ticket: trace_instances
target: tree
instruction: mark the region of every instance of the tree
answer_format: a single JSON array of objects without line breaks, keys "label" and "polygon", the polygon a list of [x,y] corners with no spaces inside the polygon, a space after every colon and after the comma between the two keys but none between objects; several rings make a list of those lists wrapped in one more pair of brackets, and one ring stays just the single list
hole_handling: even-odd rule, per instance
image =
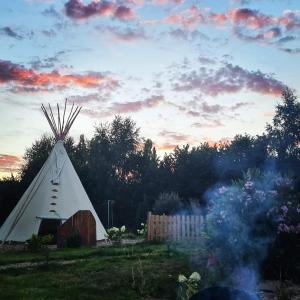
[{"label": "tree", "polygon": [[1,226],[16,204],[22,193],[22,189],[21,188],[20,183],[13,175],[10,177],[2,178],[0,181],[0,226]]},{"label": "tree", "polygon": [[268,159],[268,140],[265,135],[253,137],[247,134],[242,135],[236,135],[233,140],[229,143],[222,145],[219,149],[219,153],[218,158],[216,161],[216,166],[217,172],[219,179],[229,182],[235,179],[241,178],[244,172],[245,172],[250,168],[257,168],[261,169],[265,166]]},{"label": "tree", "polygon": [[54,138],[44,135],[40,139],[34,142],[31,147],[26,149],[25,154],[23,158],[24,162],[22,166],[20,174],[22,184],[26,189],[30,183],[40,170],[52,151],[55,142]]},{"label": "tree", "polygon": [[162,214],[171,215],[171,214],[180,213],[180,210],[184,208],[182,201],[177,193],[173,192],[168,193],[164,192],[159,195],[159,196],[155,202],[153,208],[154,213],[158,214]]},{"label": "tree", "polygon": [[90,181],[89,166],[89,150],[88,143],[85,139],[84,135],[80,135],[80,139],[77,145],[75,147],[73,144],[73,150],[71,153],[72,157],[70,158],[72,161],[75,169],[82,182],[84,187],[87,189]]},{"label": "tree", "polygon": [[132,181],[131,190],[132,197],[137,204],[136,221],[137,226],[146,219],[147,212],[152,210],[153,204],[159,193],[159,179],[158,168],[159,160],[157,156],[155,147],[150,139],[145,140],[141,150],[138,151],[136,155],[136,169],[134,175],[134,181]]},{"label": "tree", "polygon": [[300,154],[300,104],[297,100],[296,96],[292,90],[287,88],[283,93],[282,96],[283,103],[277,105],[275,115],[272,124],[267,124],[267,132],[269,139],[269,150],[271,155],[277,159],[279,168],[284,171],[293,170],[296,174],[299,170]]},{"label": "tree", "polygon": [[135,175],[137,166],[136,161],[136,157],[141,140],[139,134],[139,130],[134,122],[129,118],[123,118],[117,115],[111,124],[100,124],[96,129],[94,136],[90,142],[90,171],[92,198],[94,203],[102,213],[102,219],[105,220],[107,216],[103,213],[106,202],[106,200],[115,200],[114,205],[116,213],[116,218],[121,224],[127,222],[134,223],[136,208],[136,204],[132,199],[132,192],[130,188],[132,184],[136,179]]}]

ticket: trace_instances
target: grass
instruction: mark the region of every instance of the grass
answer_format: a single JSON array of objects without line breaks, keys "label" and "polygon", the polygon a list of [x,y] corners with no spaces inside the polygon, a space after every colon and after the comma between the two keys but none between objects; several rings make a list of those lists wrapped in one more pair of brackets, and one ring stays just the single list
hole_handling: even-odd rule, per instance
[{"label": "grass", "polygon": [[[168,251],[166,246],[162,244],[138,244],[127,246],[113,246],[98,248],[64,249],[51,251],[50,260],[60,261],[75,260],[73,264],[65,265],[52,264],[25,268],[11,268],[0,271],[0,299],[98,299],[105,300],[112,299],[116,300],[155,299],[176,299],[176,284],[178,273],[190,273],[186,255],[180,251]],[[45,260],[41,254],[25,252],[5,253],[0,255],[0,265],[25,262],[39,262]]]}]

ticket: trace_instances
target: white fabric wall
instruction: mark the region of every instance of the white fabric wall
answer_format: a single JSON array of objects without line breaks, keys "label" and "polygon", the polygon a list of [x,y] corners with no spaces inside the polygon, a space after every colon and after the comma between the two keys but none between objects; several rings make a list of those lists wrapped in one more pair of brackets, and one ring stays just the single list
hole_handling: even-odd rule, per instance
[{"label": "white fabric wall", "polygon": [[[58,141],[54,147],[49,157],[38,174],[19,201],[0,229],[0,241],[25,241],[30,238],[32,234],[38,234],[41,219],[36,217],[58,219],[67,219],[80,210],[90,210],[96,221],[96,228],[97,240],[105,239],[105,230],[86,193],[74,168],[61,141]],[[52,181],[59,184],[53,186]],[[57,198],[51,198],[54,194]],[[57,205],[51,205],[54,201]],[[53,192],[54,188],[58,192]],[[49,211],[54,209],[56,212]]]}]

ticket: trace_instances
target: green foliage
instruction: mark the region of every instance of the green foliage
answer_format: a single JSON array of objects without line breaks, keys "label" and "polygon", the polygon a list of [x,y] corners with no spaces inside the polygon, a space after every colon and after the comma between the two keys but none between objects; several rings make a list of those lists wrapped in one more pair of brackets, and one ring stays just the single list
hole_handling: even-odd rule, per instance
[{"label": "green foliage", "polygon": [[106,238],[112,241],[119,242],[120,242],[122,237],[126,232],[126,227],[124,225],[119,228],[117,227],[112,227],[107,230]]},{"label": "green foliage", "polygon": [[147,236],[148,231],[147,224],[143,223],[141,223],[140,226],[139,230],[138,228],[137,231],[138,237],[142,238],[146,238]]},{"label": "green foliage", "polygon": [[51,234],[42,236],[33,234],[31,238],[25,242],[27,242],[27,247],[29,251],[36,252],[40,250],[45,247],[52,242],[53,238],[53,234],[52,236]]},{"label": "green foliage", "polygon": [[23,192],[21,186],[19,179],[12,175],[10,177],[2,178],[0,181],[0,227],[3,222],[4,222],[6,218],[15,206],[17,203]]},{"label": "green foliage", "polygon": [[[271,154],[278,158],[281,162],[286,163],[289,161],[297,161],[299,166],[300,152],[299,146],[300,136],[300,104],[297,100],[296,96],[292,90],[287,88],[283,93],[282,97],[283,103],[277,105],[276,109],[276,113],[273,119],[273,125],[267,124],[267,131],[270,140],[270,144]],[[293,167],[290,163],[289,167]]]},{"label": "green foliage", "polygon": [[77,248],[81,246],[82,244],[81,236],[80,235],[79,231],[73,231],[67,238],[66,242],[66,246],[69,248]]},{"label": "green foliage", "polygon": [[165,192],[160,194],[157,200],[155,201],[153,209],[154,213],[159,214],[168,214],[166,215],[174,214],[184,207],[183,203],[178,194],[179,193],[171,192],[169,193]]},{"label": "green foliage", "polygon": [[144,295],[146,283],[144,274],[144,270],[143,265],[141,259],[138,259],[138,262],[136,266],[132,266],[131,270],[132,272],[132,288],[138,290],[139,294],[142,296]]},{"label": "green foliage", "polygon": [[45,262],[46,266],[48,266],[50,255],[50,250],[47,245],[49,245],[53,240],[53,235],[50,234],[41,236],[39,235],[35,235],[33,234],[31,238],[28,240],[27,241],[27,247],[29,251],[34,252],[39,252],[43,255]]},{"label": "green foliage", "polygon": [[188,279],[184,275],[180,274],[178,277],[177,300],[188,300],[195,294],[199,291],[201,277],[199,273],[195,272],[193,272]]}]

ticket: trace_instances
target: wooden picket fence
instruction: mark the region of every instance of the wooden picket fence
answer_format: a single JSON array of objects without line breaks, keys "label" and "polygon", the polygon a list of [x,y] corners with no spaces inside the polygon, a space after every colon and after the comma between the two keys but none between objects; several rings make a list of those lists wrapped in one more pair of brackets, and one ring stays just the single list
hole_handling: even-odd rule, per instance
[{"label": "wooden picket fence", "polygon": [[196,241],[200,239],[204,223],[202,216],[196,215],[186,215],[188,216],[180,215],[175,215],[171,216],[163,215],[152,215],[150,211],[148,214],[147,223],[148,230],[147,239],[150,241],[156,240],[161,241],[185,241],[187,240],[192,241]]}]

